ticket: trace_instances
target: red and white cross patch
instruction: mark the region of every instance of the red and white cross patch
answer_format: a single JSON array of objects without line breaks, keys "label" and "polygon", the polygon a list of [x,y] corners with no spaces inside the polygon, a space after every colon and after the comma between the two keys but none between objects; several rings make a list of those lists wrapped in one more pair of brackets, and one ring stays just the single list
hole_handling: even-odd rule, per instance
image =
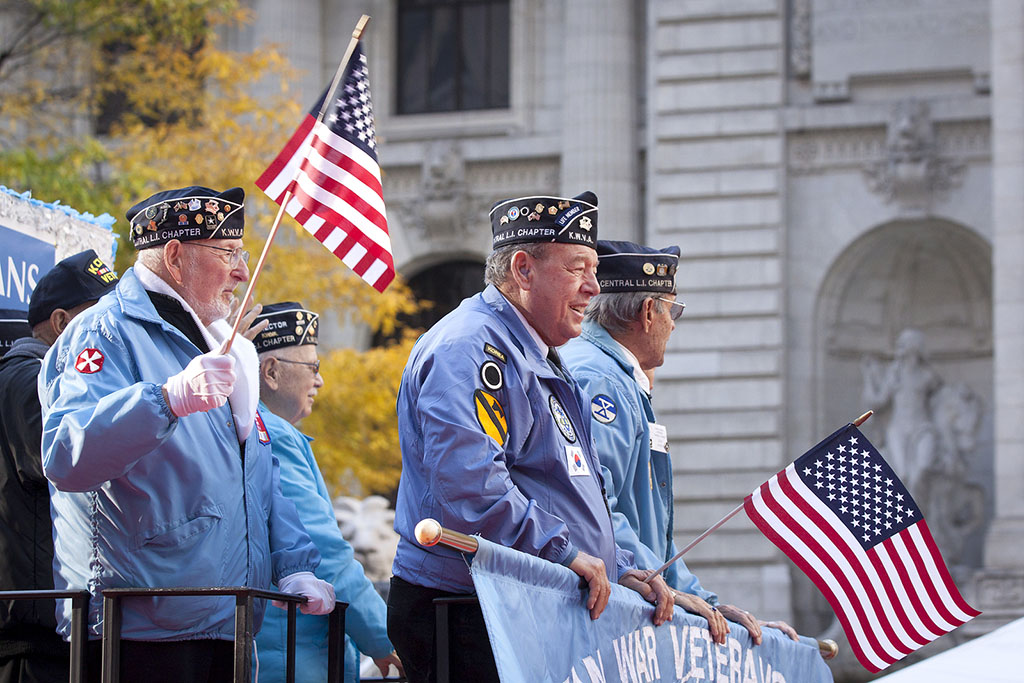
[{"label": "red and white cross patch", "polygon": [[80,353],[76,359],[75,366],[76,370],[84,374],[92,374],[100,371],[102,367],[104,359],[102,352],[94,348],[86,348]]}]

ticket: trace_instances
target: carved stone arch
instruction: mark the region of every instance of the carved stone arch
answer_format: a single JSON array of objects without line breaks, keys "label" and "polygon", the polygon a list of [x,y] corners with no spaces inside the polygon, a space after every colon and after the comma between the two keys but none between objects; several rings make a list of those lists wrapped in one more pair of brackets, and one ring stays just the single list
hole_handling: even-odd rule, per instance
[{"label": "carved stone arch", "polygon": [[[929,364],[948,387],[965,387],[980,400],[982,414],[970,455],[966,479],[992,493],[993,411],[992,249],[987,240],[969,227],[935,217],[887,222],[868,231],[847,247],[830,266],[820,288],[815,310],[816,352],[815,420],[823,434],[878,406],[864,404],[862,365],[865,356],[875,357],[880,364],[892,363],[897,339],[905,329],[917,329],[923,334]],[[882,410],[862,428],[875,445],[884,443],[889,416]],[[975,534],[977,542],[971,541],[963,552],[964,563],[980,564],[982,534]]]}]

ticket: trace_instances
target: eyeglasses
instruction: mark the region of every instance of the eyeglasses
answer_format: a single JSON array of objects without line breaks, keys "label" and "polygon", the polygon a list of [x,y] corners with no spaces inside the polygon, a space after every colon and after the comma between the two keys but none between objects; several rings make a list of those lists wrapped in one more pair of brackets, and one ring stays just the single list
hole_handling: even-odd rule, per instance
[{"label": "eyeglasses", "polygon": [[679,319],[685,309],[685,303],[678,301],[660,297],[654,297],[655,299],[671,304],[670,313],[671,319],[674,321]]},{"label": "eyeglasses", "polygon": [[227,264],[233,268],[237,267],[241,263],[248,263],[250,256],[249,252],[244,250],[240,246],[232,249],[197,243],[190,241],[186,241],[181,243],[192,246],[197,246],[226,253],[228,256],[221,255],[220,258]]},{"label": "eyeglasses", "polygon": [[314,375],[319,373],[320,367],[320,363],[319,359],[314,362],[310,362],[294,361],[278,357],[273,357],[277,360],[281,362],[302,365],[310,367],[313,371]]}]

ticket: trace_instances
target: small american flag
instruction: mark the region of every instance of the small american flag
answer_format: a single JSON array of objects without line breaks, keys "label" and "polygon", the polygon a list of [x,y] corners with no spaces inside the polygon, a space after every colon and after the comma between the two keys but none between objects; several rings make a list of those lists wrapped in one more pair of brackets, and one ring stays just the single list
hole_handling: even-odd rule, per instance
[{"label": "small american flag", "polygon": [[831,435],[746,497],[743,507],[753,522],[781,550],[808,575],[831,604],[860,663],[872,672],[880,671],[910,653],[980,614],[964,601],[953,582],[916,502],[879,453],[852,423]]},{"label": "small american flag", "polygon": [[380,178],[366,61],[360,42],[356,47],[345,69],[340,85],[320,124],[315,121],[328,93],[324,93],[271,164],[256,181],[256,185],[279,205],[289,189],[294,192],[285,210],[326,247],[375,289],[382,292],[395,277],[395,271]]}]

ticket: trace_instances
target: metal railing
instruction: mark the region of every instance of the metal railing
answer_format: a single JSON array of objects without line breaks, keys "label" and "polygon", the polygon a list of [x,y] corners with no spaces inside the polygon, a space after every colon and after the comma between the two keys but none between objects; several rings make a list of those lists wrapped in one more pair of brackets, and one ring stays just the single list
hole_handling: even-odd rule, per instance
[{"label": "metal railing", "polygon": [[[254,600],[259,599],[275,600],[286,603],[287,615],[286,656],[286,682],[295,683],[296,608],[307,600],[303,596],[241,586],[235,587],[116,588],[103,591],[103,621],[101,675],[103,683],[120,683],[120,655],[122,612],[122,601],[127,598],[160,596],[167,597],[229,596],[235,597],[234,683],[251,683],[252,661],[254,631],[253,620]],[[86,645],[88,641],[87,626],[90,594],[86,591],[31,590],[0,591],[0,600],[47,599],[72,599],[69,683],[86,683],[88,676]],[[345,643],[344,638],[346,603],[338,602],[329,617],[328,654],[328,683],[342,683],[344,676]]]},{"label": "metal railing", "polygon": [[86,631],[87,627],[89,599],[90,595],[87,591],[59,590],[14,590],[10,591],[0,591],[0,600],[43,600],[70,599],[72,604],[71,611],[70,652],[69,683],[86,683],[87,677],[86,645],[88,638]]}]

